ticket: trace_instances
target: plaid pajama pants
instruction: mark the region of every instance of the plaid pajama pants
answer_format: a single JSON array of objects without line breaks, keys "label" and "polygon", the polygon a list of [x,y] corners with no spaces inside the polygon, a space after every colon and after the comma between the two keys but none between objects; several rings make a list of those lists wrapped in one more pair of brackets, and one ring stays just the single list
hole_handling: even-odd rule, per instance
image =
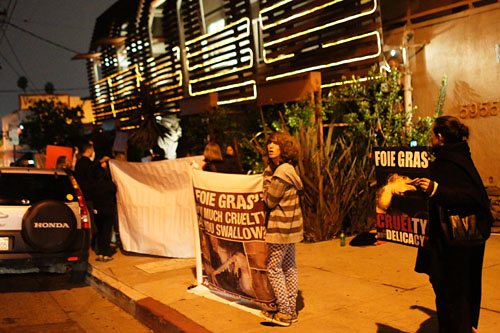
[{"label": "plaid pajama pants", "polygon": [[279,312],[290,315],[296,311],[296,301],[298,294],[298,272],[295,257],[295,244],[274,244],[268,243],[267,271],[269,280],[277,299],[277,303]]}]

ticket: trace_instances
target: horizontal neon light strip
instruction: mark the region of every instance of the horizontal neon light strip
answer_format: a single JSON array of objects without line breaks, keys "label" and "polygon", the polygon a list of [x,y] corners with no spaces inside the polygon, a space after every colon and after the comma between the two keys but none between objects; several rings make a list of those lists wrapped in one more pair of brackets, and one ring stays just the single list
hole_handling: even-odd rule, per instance
[{"label": "horizontal neon light strip", "polygon": [[190,84],[199,82],[204,81],[218,77],[225,75],[234,73],[248,69],[253,67],[253,51],[249,48],[247,49],[243,49],[242,52],[248,50],[249,52],[248,51],[250,58],[250,62],[248,65],[228,70],[221,71],[215,74],[210,75],[189,81],[189,86]]},{"label": "horizontal neon light strip", "polygon": [[224,27],[224,29],[209,34],[205,34],[198,37],[192,40],[184,42],[186,47],[189,45],[201,40],[208,38],[217,34],[221,34],[221,32],[228,30],[234,26],[238,26],[241,22],[246,21],[247,26],[247,30],[249,30],[250,20],[248,17],[243,17],[243,18]]},{"label": "horizontal neon light strip", "polygon": [[256,86],[256,81],[254,80],[245,81],[245,82],[224,86],[215,88],[202,91],[193,93],[192,90],[192,86],[190,83],[188,87],[190,96],[197,96],[219,91],[227,90],[236,88],[252,84]]},{"label": "horizontal neon light strip", "polygon": [[119,96],[120,95],[124,93],[135,89],[136,87],[134,86],[132,87],[128,87],[118,91],[114,93],[113,92],[113,97]]},{"label": "horizontal neon light strip", "polygon": [[247,33],[239,35],[236,37],[228,37],[228,38],[213,44],[209,44],[201,49],[197,51],[192,53],[188,52],[186,56],[188,59],[191,58],[195,57],[202,54],[210,52],[216,49],[234,44],[239,41],[249,37],[249,36],[250,35]]},{"label": "horizontal neon light strip", "polygon": [[181,77],[182,77],[182,73],[179,71],[175,71],[177,72],[162,75],[157,77],[153,80],[150,81],[149,84],[153,84],[159,81],[161,81],[177,75]]},{"label": "horizontal neon light strip", "polygon": [[267,8],[259,12],[259,20],[261,27],[262,31],[285,23],[291,21],[295,19],[309,14],[322,9],[343,1],[344,0],[335,0],[319,6],[318,6],[302,12],[293,15],[286,18],[273,23],[267,25],[263,25],[262,15],[261,14],[266,11]]},{"label": "horizontal neon light strip", "polygon": [[166,87],[159,89],[160,94],[162,92],[164,92],[170,90],[172,90],[178,88],[182,86],[182,84],[177,84],[179,85],[175,85]]},{"label": "horizontal neon light strip", "polygon": [[303,31],[298,32],[296,33],[279,39],[268,42],[264,44],[264,48],[273,45],[280,43],[284,41],[288,40],[308,34],[331,27],[332,26],[336,25],[364,16],[372,14],[376,10],[377,6],[377,0],[373,0],[373,8],[365,12],[348,17],[332,22]]},{"label": "horizontal neon light strip", "polygon": [[236,103],[248,100],[253,100],[257,98],[257,89],[255,83],[253,86],[253,95],[248,97],[244,97],[236,99],[220,101],[217,102],[218,105],[224,105],[229,104]]},{"label": "horizontal neon light strip", "polygon": [[[192,71],[198,68],[201,68],[209,66],[232,58],[236,58],[237,56],[236,50],[228,54],[221,56],[216,57],[209,60],[200,64],[194,65],[196,66],[191,67],[190,64],[189,60],[187,60],[187,67],[189,71]],[[235,46],[234,49],[236,48]]]},{"label": "horizontal neon light strip", "polygon": [[341,40],[334,42],[330,43],[322,44],[322,48],[326,48],[338,45],[349,42],[355,40],[362,39],[371,36],[376,35],[379,33],[376,31],[373,31],[360,35],[355,36]]},{"label": "horizontal neon light strip", "polygon": [[117,76],[125,73],[129,71],[130,70],[135,68],[137,73],[137,68],[138,64],[131,66],[128,68],[124,70],[113,74],[94,83],[94,85],[96,85],[100,83],[113,78]]},{"label": "horizontal neon light strip", "polygon": [[261,10],[260,13],[264,13],[270,11],[279,7],[283,5],[292,1],[294,0],[285,0],[271,6]]},{"label": "horizontal neon light strip", "polygon": [[322,89],[336,86],[339,86],[352,83],[359,82],[364,82],[372,79],[373,78],[364,77],[363,78],[357,79],[348,80],[330,83],[328,84],[322,84],[321,87]]},{"label": "horizontal neon light strip", "polygon": [[353,58],[340,61],[328,64],[314,66],[294,71],[276,75],[274,76],[266,77],[266,81],[269,81],[302,73],[311,71],[324,69],[326,68],[338,66],[343,64],[355,62],[378,57],[381,53],[382,50],[380,34],[381,33],[377,32],[377,41],[378,51],[374,54],[361,57]]},{"label": "horizontal neon light strip", "polygon": [[179,97],[176,97],[164,100],[164,102],[169,102],[182,99],[184,98],[181,96],[177,96]]},{"label": "horizontal neon light strip", "polygon": [[265,63],[268,64],[290,58],[294,57],[295,55],[294,53],[288,54],[282,54],[274,58],[268,59],[267,60],[266,54],[266,50],[263,50],[263,58]]}]

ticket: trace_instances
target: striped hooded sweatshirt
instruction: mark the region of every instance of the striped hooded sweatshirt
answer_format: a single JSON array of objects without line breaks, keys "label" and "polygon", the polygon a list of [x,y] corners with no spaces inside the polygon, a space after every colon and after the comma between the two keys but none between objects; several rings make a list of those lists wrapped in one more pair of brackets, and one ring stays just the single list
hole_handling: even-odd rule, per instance
[{"label": "striped hooded sweatshirt", "polygon": [[303,236],[303,221],[298,192],[303,189],[303,185],[293,166],[288,163],[283,163],[277,167],[273,173],[269,165],[264,172],[264,182],[263,187],[264,201],[270,211],[267,227],[267,231],[265,239],[267,243],[286,244],[302,242]]}]

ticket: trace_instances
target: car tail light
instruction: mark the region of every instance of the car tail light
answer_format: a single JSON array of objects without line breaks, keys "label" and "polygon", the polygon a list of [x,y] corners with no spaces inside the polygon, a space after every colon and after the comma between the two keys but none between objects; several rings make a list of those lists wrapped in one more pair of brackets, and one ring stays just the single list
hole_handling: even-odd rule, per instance
[{"label": "car tail light", "polygon": [[90,223],[90,217],[86,203],[82,192],[76,180],[73,176],[70,176],[71,182],[75,190],[78,200],[79,203],[81,220],[83,229],[89,229]]},{"label": "car tail light", "polygon": [[67,261],[71,261],[69,262],[74,261],[78,261],[79,258],[77,257],[69,257],[68,256]]}]

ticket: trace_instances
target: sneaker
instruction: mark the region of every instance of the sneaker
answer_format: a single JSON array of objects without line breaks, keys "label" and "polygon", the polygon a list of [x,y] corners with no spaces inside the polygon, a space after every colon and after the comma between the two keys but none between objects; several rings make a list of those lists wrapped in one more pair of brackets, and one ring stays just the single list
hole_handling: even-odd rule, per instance
[{"label": "sneaker", "polygon": [[293,312],[291,316],[291,322],[294,323],[298,322],[298,314],[297,312]]},{"label": "sneaker", "polygon": [[292,322],[292,315],[288,315],[278,312],[261,311],[261,317],[265,319],[266,321],[274,323],[281,326],[290,326]]}]

